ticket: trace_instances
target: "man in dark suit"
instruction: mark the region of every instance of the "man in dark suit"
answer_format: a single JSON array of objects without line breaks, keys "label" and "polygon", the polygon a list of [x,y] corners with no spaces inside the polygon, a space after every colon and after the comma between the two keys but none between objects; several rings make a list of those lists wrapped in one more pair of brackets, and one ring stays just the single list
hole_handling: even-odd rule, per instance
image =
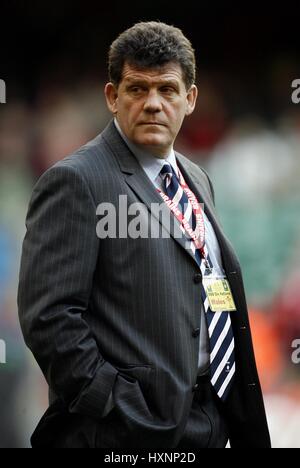
[{"label": "man in dark suit", "polygon": [[185,116],[191,114],[195,106],[197,95],[194,52],[190,43],[179,29],[160,23],[139,23],[120,35],[111,46],[109,56],[110,81],[105,88],[106,100],[115,118],[97,138],[47,171],[35,186],[27,219],[27,233],[24,241],[19,290],[19,315],[25,339],[46,377],[50,390],[50,406],[32,437],[33,446],[63,447],[152,448],[171,448],[190,449],[224,447],[229,439],[233,447],[270,447],[270,440],[254,357],[242,279],[239,263],[215,216],[213,186],[204,171],[173,150],[173,145]]}]

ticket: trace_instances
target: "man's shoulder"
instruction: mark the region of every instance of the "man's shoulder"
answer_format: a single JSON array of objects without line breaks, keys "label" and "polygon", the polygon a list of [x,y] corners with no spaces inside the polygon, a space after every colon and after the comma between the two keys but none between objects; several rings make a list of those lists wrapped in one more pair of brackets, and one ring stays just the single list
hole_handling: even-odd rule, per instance
[{"label": "man's shoulder", "polygon": [[83,187],[95,197],[101,191],[105,191],[110,187],[113,173],[113,180],[116,180],[116,175],[118,171],[118,167],[116,161],[104,140],[102,132],[93,139],[47,169],[39,178],[36,182],[33,189],[33,193],[43,193],[51,190],[60,191],[72,190],[71,191],[81,190]]},{"label": "man's shoulder", "polygon": [[50,170],[56,168],[68,168],[72,170],[76,171],[82,174],[93,174],[96,168],[100,169],[102,165],[105,165],[105,163],[108,158],[108,154],[105,148],[105,145],[102,138],[102,133],[101,133],[90,141],[67,156],[63,159],[56,163]]},{"label": "man's shoulder", "polygon": [[208,188],[211,193],[213,200],[214,198],[214,192],[211,180],[210,179],[208,174],[205,169],[193,162],[189,159],[181,154],[177,152],[176,151],[176,156],[184,168],[193,179],[196,179],[199,184],[207,188]]},{"label": "man's shoulder", "polygon": [[120,148],[120,142],[121,138],[118,134],[112,121],[111,120],[103,131],[93,139],[54,165],[51,169],[58,168],[68,168],[71,170],[77,171],[90,179],[100,175],[104,172],[108,171],[115,167],[117,162],[113,156]]},{"label": "man's shoulder", "polygon": [[44,175],[47,175],[56,173],[73,173],[89,182],[96,178],[98,179],[107,174],[116,163],[103,137],[104,131],[88,142],[49,168]]},{"label": "man's shoulder", "polygon": [[187,170],[196,176],[200,177],[200,178],[205,176],[206,177],[207,175],[203,168],[193,162],[185,156],[180,153],[176,152],[176,157],[185,168]]}]

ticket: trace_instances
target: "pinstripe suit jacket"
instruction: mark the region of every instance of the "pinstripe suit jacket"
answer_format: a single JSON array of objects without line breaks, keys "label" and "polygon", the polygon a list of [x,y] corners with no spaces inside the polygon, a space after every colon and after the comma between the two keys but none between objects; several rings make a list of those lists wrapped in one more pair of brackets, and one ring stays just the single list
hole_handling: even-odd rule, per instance
[{"label": "pinstripe suit jacket", "polygon": [[[197,376],[199,338],[192,332],[199,327],[200,289],[194,278],[200,272],[192,254],[186,250],[184,238],[176,238],[177,221],[173,219],[172,235],[158,238],[113,238],[99,239],[96,235],[96,207],[103,202],[114,204],[118,216],[119,195],[126,195],[128,204],[141,202],[150,210],[151,203],[161,203],[161,198],[111,122],[97,138],[47,171],[35,186],[27,218],[27,232],[23,246],[18,299],[20,321],[26,343],[32,351],[48,382],[50,390],[50,407],[42,419],[33,437],[33,445],[54,446],[59,438],[67,439],[74,427],[78,427],[78,437],[86,437],[86,446],[119,447],[175,447],[182,436],[192,403],[193,389]],[[270,443],[262,397],[254,357],[240,266],[230,244],[224,235],[215,213],[212,186],[206,174],[198,167],[177,153],[178,164],[189,186],[204,204],[206,212],[215,230],[221,249],[225,269],[232,288],[237,308],[232,320],[235,337],[237,371],[234,385],[224,409],[229,427],[232,446],[268,447]],[[112,390],[115,407],[105,418],[101,415]]]}]

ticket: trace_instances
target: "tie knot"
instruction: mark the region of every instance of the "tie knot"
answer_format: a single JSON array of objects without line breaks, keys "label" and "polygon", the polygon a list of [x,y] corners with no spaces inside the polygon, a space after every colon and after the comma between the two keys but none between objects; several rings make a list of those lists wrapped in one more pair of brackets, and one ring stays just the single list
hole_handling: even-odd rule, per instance
[{"label": "tie knot", "polygon": [[160,172],[160,174],[163,180],[165,180],[168,175],[171,179],[173,175],[173,170],[170,164],[169,163],[165,163]]}]

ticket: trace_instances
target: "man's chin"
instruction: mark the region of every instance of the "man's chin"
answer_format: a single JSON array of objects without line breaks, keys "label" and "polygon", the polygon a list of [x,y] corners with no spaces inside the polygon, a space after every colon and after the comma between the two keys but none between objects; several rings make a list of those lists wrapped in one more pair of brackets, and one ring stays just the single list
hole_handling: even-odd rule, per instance
[{"label": "man's chin", "polygon": [[167,142],[165,138],[161,138],[161,136],[157,135],[144,135],[137,138],[136,138],[135,142],[137,145],[142,147],[146,149],[149,148],[152,150],[154,149],[165,148],[169,146],[169,142]]},{"label": "man's chin", "polygon": [[169,146],[164,143],[160,141],[146,140],[139,140],[141,141],[137,142],[138,146],[145,151],[153,155],[158,156],[163,158],[164,156],[165,155],[169,153]]}]

